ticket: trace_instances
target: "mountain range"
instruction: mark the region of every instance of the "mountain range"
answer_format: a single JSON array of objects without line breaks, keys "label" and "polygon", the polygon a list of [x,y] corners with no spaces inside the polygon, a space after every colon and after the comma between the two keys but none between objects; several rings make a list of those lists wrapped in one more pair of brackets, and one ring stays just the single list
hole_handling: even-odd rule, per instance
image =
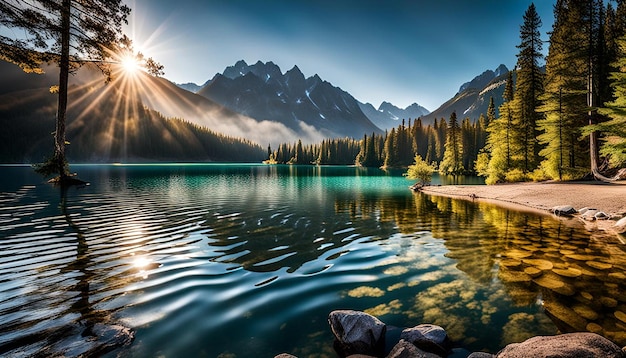
[{"label": "mountain range", "polygon": [[[73,137],[69,152],[80,150],[91,153],[77,155],[84,160],[124,160],[129,158],[155,160],[176,160],[190,156],[186,148],[195,148],[200,151],[195,160],[220,160],[206,151],[207,145],[197,138],[205,136],[198,131],[204,128],[229,138],[241,138],[261,146],[292,142],[302,139],[303,143],[316,143],[326,138],[346,137],[361,138],[364,134],[381,133],[399,125],[403,119],[421,118],[424,124],[432,123],[435,118],[448,118],[454,110],[459,117],[475,119],[486,110],[490,97],[494,97],[497,107],[501,102],[507,70],[503,64],[493,71],[488,70],[461,86],[458,93],[432,113],[415,103],[403,109],[385,101],[376,109],[372,104],[359,102],[350,94],[315,75],[307,77],[296,66],[284,73],[272,62],[258,62],[252,65],[239,61],[200,86],[192,83],[177,85],[165,79],[138,73],[132,79],[122,76],[106,85],[99,70],[84,65],[70,79],[70,101],[68,111],[68,133]],[[0,61],[0,121],[4,128],[2,148],[3,161],[35,161],[51,147],[50,133],[53,129],[55,97],[48,89],[57,82],[58,68],[49,65],[43,75],[25,74],[15,65]],[[142,137],[141,129],[151,134],[152,151],[141,146],[148,138]],[[163,153],[151,157],[159,146],[169,148],[171,156]],[[108,147],[94,143],[108,140]],[[168,138],[154,139],[158,132]]]},{"label": "mountain range", "polygon": [[[421,118],[423,124],[432,124],[435,119],[448,118],[455,111],[458,117],[476,120],[482,114],[486,113],[490,98],[493,97],[496,110],[503,101],[504,86],[509,69],[501,63],[495,70],[487,70],[461,85],[456,95],[432,112],[416,103],[402,109],[389,102],[382,102],[378,108],[369,103],[362,103],[348,93],[315,75],[306,79],[297,66],[283,74],[278,66],[271,62],[264,63],[259,61],[252,65],[240,60],[202,85],[190,83],[178,85],[182,88],[210,99],[236,112],[258,120],[270,120],[280,122],[294,131],[298,131],[298,123],[303,122],[319,130],[327,137],[348,136],[359,138],[359,134],[383,131],[396,127],[404,120]],[[373,131],[367,120],[376,126]]]},{"label": "mountain range", "polygon": [[244,61],[239,61],[233,66],[227,67],[222,74],[217,74],[196,93],[237,112],[260,121],[268,120],[280,123],[299,133],[305,125],[316,129],[326,138],[351,136],[359,139],[364,133],[381,132],[361,110],[358,102],[348,93],[322,79],[317,75],[306,78],[297,65],[283,74],[278,66],[271,62],[264,63],[260,61],[250,66]]}]

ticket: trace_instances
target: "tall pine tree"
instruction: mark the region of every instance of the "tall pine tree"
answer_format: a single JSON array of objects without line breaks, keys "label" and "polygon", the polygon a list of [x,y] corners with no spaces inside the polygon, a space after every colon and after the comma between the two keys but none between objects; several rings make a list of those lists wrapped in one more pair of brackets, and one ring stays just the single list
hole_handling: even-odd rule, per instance
[{"label": "tall pine tree", "polygon": [[536,126],[537,121],[542,118],[537,109],[540,105],[539,98],[543,91],[543,75],[540,62],[543,58],[542,51],[542,43],[539,30],[542,24],[534,4],[531,4],[524,15],[524,22],[520,29],[521,44],[517,46],[519,50],[516,71],[517,76],[514,96],[510,106],[512,110],[512,114],[515,118],[514,122],[518,124],[513,136],[518,136],[520,143],[521,157],[518,166],[524,173],[532,172],[539,163],[539,144],[536,138],[538,134]]}]

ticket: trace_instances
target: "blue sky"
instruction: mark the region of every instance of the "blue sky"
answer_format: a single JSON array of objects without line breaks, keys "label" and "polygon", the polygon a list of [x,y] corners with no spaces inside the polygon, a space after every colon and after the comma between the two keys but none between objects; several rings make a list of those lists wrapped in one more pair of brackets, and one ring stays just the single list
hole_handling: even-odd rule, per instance
[{"label": "blue sky", "polygon": [[[362,102],[369,102],[378,107],[383,100],[404,108],[414,102],[432,111],[456,94],[460,85],[488,69],[495,69],[502,63],[511,69],[515,65],[520,26],[531,0],[317,0],[313,1],[289,0],[126,0],[126,4],[133,8],[127,32],[133,37],[138,48],[164,65],[166,78],[177,83],[190,82],[201,84],[242,58],[249,63],[274,61],[284,72],[297,65],[307,77],[315,74],[350,93]],[[546,41],[553,22],[553,0],[534,0],[535,5],[543,23],[542,38]]]}]

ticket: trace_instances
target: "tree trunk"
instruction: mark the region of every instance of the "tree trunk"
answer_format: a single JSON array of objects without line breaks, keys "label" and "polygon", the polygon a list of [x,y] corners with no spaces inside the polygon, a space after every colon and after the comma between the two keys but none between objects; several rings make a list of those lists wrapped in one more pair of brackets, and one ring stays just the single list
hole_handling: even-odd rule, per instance
[{"label": "tree trunk", "polygon": [[66,167],[65,144],[66,146],[65,127],[66,115],[68,96],[68,83],[70,59],[69,60],[70,38],[70,30],[71,0],[63,0],[61,11],[61,54],[59,64],[60,69],[59,82],[58,105],[55,136],[55,149],[54,158],[58,167],[60,182],[65,182],[69,175]]}]

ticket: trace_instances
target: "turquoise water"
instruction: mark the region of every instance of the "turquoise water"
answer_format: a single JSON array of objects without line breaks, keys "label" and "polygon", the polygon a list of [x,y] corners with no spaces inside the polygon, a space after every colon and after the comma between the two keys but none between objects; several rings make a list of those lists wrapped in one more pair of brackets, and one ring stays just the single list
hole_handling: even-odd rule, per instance
[{"label": "turquoise water", "polygon": [[[0,355],[28,356],[52,350],[70,355],[87,339],[82,328],[95,324],[130,327],[136,334],[131,345],[112,351],[108,356],[137,357],[271,357],[284,351],[300,357],[334,357],[327,315],[334,309],[366,310],[394,328],[433,322],[444,327],[459,347],[496,352],[502,345],[535,335],[577,330],[594,330],[626,346],[624,281],[626,262],[623,245],[612,238],[591,234],[577,223],[535,214],[505,210],[488,204],[434,197],[409,191],[410,181],[397,172],[349,167],[214,165],[79,165],[71,167],[91,185],[64,192],[45,183],[27,167],[0,167],[0,312]],[[446,183],[446,179],[435,177],[435,183]]]}]

